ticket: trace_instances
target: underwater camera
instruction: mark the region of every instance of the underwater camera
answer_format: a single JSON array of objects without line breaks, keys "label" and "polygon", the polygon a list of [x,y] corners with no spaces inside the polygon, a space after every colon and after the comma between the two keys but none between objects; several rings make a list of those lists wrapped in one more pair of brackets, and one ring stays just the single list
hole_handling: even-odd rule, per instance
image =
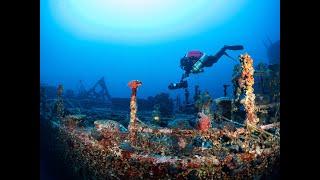
[{"label": "underwater camera", "polygon": [[181,81],[178,83],[170,83],[170,85],[168,87],[169,89],[174,90],[174,89],[187,88],[188,86],[188,85],[187,81]]}]

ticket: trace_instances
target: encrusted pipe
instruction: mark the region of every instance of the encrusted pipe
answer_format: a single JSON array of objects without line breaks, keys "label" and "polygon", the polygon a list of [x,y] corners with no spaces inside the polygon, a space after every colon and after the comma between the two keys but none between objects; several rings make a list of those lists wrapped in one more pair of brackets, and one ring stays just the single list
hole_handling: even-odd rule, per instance
[{"label": "encrusted pipe", "polygon": [[133,80],[128,83],[128,85],[132,90],[130,104],[130,121],[128,129],[129,129],[130,137],[130,142],[134,145],[136,140],[137,132],[137,128],[136,123],[137,119],[136,115],[137,111],[137,106],[136,99],[137,89],[141,84],[142,86],[142,82],[141,82],[137,80]]},{"label": "encrusted pipe", "polygon": [[245,54],[240,56],[241,70],[241,75],[238,82],[241,89],[243,89],[245,92],[244,105],[246,113],[246,124],[248,128],[253,127],[251,126],[256,127],[256,126],[259,121],[255,113],[255,96],[253,87],[254,81],[254,74],[253,61],[249,55]]},{"label": "encrusted pipe", "polygon": [[57,95],[56,110],[57,116],[60,120],[63,117],[64,113],[64,107],[62,95],[63,93],[63,85],[60,84],[57,89]]}]

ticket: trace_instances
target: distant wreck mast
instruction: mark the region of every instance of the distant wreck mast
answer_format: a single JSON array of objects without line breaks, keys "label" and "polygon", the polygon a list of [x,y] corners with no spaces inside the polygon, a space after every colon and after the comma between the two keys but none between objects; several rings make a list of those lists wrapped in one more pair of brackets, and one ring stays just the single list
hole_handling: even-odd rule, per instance
[{"label": "distant wreck mast", "polygon": [[57,117],[60,119],[62,119],[64,115],[64,111],[63,96],[62,98],[63,91],[64,89],[62,84],[59,84],[57,90],[57,94],[56,109]]},{"label": "distant wreck mast", "polygon": [[246,124],[248,129],[250,129],[255,128],[259,120],[255,113],[255,96],[253,87],[254,81],[254,74],[253,61],[249,55],[245,54],[240,56],[241,70],[241,75],[238,81],[239,85],[240,88],[244,90],[245,93],[244,104],[245,109],[246,113]]},{"label": "distant wreck mast", "polygon": [[141,82],[137,80],[133,80],[128,83],[128,85],[132,90],[130,104],[130,121],[128,129],[129,129],[130,137],[130,143],[134,145],[136,140],[137,134],[137,128],[136,123],[137,119],[136,115],[137,111],[137,104],[136,99],[137,89],[141,84],[142,86],[142,82]]}]

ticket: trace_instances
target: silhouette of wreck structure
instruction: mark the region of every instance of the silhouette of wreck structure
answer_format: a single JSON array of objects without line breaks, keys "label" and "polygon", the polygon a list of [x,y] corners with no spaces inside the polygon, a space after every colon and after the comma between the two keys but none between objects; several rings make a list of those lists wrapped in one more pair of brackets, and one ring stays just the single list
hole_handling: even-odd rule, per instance
[{"label": "silhouette of wreck structure", "polygon": [[97,81],[89,90],[86,90],[85,86],[84,86],[82,81],[78,82],[80,83],[79,87],[79,91],[78,95],[76,99],[80,102],[77,102],[83,107],[88,107],[92,106],[99,107],[107,107],[111,105],[112,104],[112,100],[105,82],[104,77],[103,77]]}]

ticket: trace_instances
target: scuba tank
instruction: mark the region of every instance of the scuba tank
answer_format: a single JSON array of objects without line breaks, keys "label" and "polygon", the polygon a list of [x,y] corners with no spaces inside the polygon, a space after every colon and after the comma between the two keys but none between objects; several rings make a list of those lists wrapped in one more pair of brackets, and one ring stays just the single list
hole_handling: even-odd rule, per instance
[{"label": "scuba tank", "polygon": [[191,73],[200,73],[204,71],[202,68],[203,68],[203,64],[205,64],[208,60],[208,56],[205,54],[203,54],[197,62],[192,66]]}]

